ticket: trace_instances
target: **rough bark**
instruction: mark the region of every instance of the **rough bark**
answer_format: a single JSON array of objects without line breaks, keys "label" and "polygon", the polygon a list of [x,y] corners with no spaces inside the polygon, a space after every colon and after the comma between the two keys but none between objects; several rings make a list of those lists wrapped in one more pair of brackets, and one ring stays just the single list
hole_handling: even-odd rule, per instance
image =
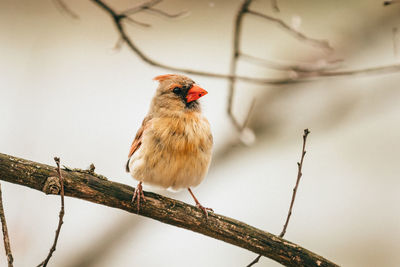
[{"label": "rough bark", "polygon": [[[145,192],[146,202],[141,204],[139,215],[145,216],[165,223],[197,232],[248,250],[274,260],[286,266],[339,266],[298,245],[267,232],[258,229],[239,221],[211,212],[207,221],[201,210],[191,205],[150,192]],[[102,179],[88,173],[62,170],[64,181],[65,196],[83,199],[95,203],[124,210],[133,213],[137,212],[136,205],[130,203],[134,189],[130,186]],[[57,183],[52,182],[52,177],[56,175],[56,168],[51,166],[15,157],[0,153],[0,179],[9,182],[25,186],[50,194],[58,194]]]}]

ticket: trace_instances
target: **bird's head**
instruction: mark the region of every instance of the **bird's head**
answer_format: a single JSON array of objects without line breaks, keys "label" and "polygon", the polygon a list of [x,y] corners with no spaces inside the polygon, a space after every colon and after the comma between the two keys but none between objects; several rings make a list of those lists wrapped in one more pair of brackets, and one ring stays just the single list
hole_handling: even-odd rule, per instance
[{"label": "bird's head", "polygon": [[154,80],[158,81],[159,83],[156,94],[153,100],[153,104],[157,107],[161,108],[165,108],[172,111],[191,110],[195,111],[201,109],[197,100],[201,97],[207,94],[208,92],[199,86],[191,79],[183,75],[173,74],[167,74],[155,77]]}]

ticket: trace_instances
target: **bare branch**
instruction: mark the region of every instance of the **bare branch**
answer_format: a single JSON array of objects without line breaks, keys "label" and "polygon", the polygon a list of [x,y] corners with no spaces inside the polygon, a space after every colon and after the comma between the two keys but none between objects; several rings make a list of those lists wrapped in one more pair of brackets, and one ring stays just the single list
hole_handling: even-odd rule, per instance
[{"label": "bare branch", "polygon": [[228,87],[229,89],[228,101],[227,110],[228,115],[236,129],[240,132],[243,130],[244,126],[239,123],[235,117],[233,113],[233,99],[235,90],[236,82],[237,76],[236,78],[236,73],[238,60],[240,53],[240,39],[242,27],[242,22],[244,14],[248,11],[249,6],[253,0],[243,0],[236,14],[234,26],[233,46],[229,73],[230,75]]},{"label": "bare branch", "polygon": [[[144,10],[148,9],[161,2],[163,1],[161,0],[149,0],[141,4],[138,4],[140,5],[128,9],[121,13],[124,14],[125,16],[129,16]],[[102,2],[101,0],[100,2]]]},{"label": "bare branch", "polygon": [[400,1],[398,0],[392,0],[388,1],[384,1],[383,4],[385,6],[393,4],[400,3]]},{"label": "bare branch", "polygon": [[1,183],[0,186],[0,218],[2,226],[3,238],[6,256],[7,256],[8,266],[8,267],[12,267],[13,265],[13,258],[11,250],[10,242],[7,225],[6,221],[5,214],[3,206],[2,196]]},{"label": "bare branch", "polygon": [[161,15],[168,18],[177,18],[185,16],[189,14],[189,12],[188,11],[184,11],[173,14],[168,13],[162,10],[153,8],[148,8],[147,11],[157,14]]},{"label": "bare branch", "polygon": [[303,138],[303,142],[301,158],[300,162],[297,163],[298,167],[298,172],[295,186],[293,189],[293,193],[287,217],[282,231],[279,236],[279,237],[283,238],[284,234],[285,236],[286,231],[292,212],[292,210],[294,203],[296,195],[300,180],[302,176],[302,169],[304,157],[306,153],[305,149],[307,137],[310,132],[307,128],[304,131]]},{"label": "bare branch", "polygon": [[245,118],[244,123],[243,121],[242,129],[243,129],[247,126],[251,116],[253,110],[255,106],[256,100],[254,97],[253,99],[248,110],[247,115]]},{"label": "bare branch", "polygon": [[217,78],[232,79],[232,78],[243,81],[262,84],[271,84],[275,85],[292,83],[299,82],[289,78],[279,79],[266,79],[256,78],[244,76],[224,74],[210,72],[204,71],[194,70],[186,68],[180,68],[164,64],[154,60],[150,58],[146,55],[134,44],[132,40],[125,31],[124,25],[122,24],[122,20],[126,17],[125,12],[120,14],[115,12],[111,7],[100,0],[90,0],[106,11],[113,19],[115,25],[122,39],[134,53],[135,53],[144,61],[150,65],[173,71],[202,76]]},{"label": "bare branch", "polygon": [[280,9],[278,5],[278,1],[276,0],[271,0],[271,5],[274,12],[280,12]]},{"label": "bare branch", "polygon": [[133,23],[131,24],[136,24],[140,26],[147,27],[151,27],[151,25],[147,23],[145,23],[135,20],[134,19],[130,17],[126,17],[125,19],[129,22]]},{"label": "bare branch", "polygon": [[[147,200],[140,208],[140,216],[144,216],[172,225],[186,229],[212,237],[270,258],[287,266],[337,266],[337,265],[316,254],[303,248],[298,245],[269,233],[258,229],[239,221],[214,213],[210,213],[207,221],[202,211],[194,206],[150,192],[144,192]],[[137,208],[131,201],[133,190],[130,186],[102,179],[87,173],[75,172],[61,170],[65,188],[65,195],[120,209],[136,214]],[[0,179],[32,188],[41,191],[48,178],[54,175],[55,169],[51,166],[14,157],[0,153]]]},{"label": "bare branch", "polygon": [[65,13],[66,14],[72,18],[75,19],[79,19],[79,17],[75,12],[70,9],[68,5],[65,4],[63,0],[53,0],[54,4],[61,13]]},{"label": "bare branch", "polygon": [[274,69],[283,71],[306,72],[324,72],[339,68],[339,65],[337,64],[343,61],[342,59],[330,60],[324,60],[322,59],[316,62],[312,63],[303,63],[293,64],[283,63],[275,61],[269,60],[264,59],[247,54],[243,53],[240,53],[240,57],[243,59],[258,65]]},{"label": "bare branch", "polygon": [[399,52],[399,37],[398,28],[396,27],[395,26],[392,30],[393,46],[393,51],[395,58],[398,58]]},{"label": "bare branch", "polygon": [[332,52],[334,50],[330,45],[328,41],[315,39],[308,37],[304,34],[298,31],[280,19],[264,14],[260,13],[256,11],[248,10],[248,13],[268,20],[276,23],[282,27],[290,33],[299,40],[310,44],[316,47],[324,49],[328,51],[328,52]]},{"label": "bare branch", "polygon": [[[337,72],[330,72],[316,73],[311,76],[302,76],[294,78],[291,77],[274,79],[272,78],[259,78],[228,74],[224,74],[176,67],[161,63],[150,58],[141,51],[133,42],[126,32],[123,23],[122,25],[122,20],[126,18],[126,13],[128,12],[129,14],[137,12],[143,9],[134,8],[131,12],[125,11],[121,14],[116,12],[108,5],[101,0],[90,0],[103,9],[111,16],[123,42],[125,42],[131,50],[135,53],[144,61],[150,65],[169,70],[183,73],[216,78],[220,78],[232,80],[238,80],[258,84],[281,85],[308,81],[307,78],[310,78],[343,76],[366,73],[366,74],[381,73],[388,73],[397,71],[400,69],[400,65],[391,65],[383,66],[367,69],[361,69]],[[157,3],[162,2],[160,0],[154,0],[146,2]],[[240,17],[244,16],[242,13]],[[247,0],[247,1],[251,2],[251,0]]]},{"label": "bare branch", "polygon": [[313,77],[317,78],[326,77],[336,77],[345,76],[362,75],[383,74],[391,73],[395,73],[400,71],[400,64],[394,64],[392,65],[387,65],[368,68],[355,69],[349,70],[339,71],[331,71],[319,72],[312,74],[313,73],[307,74],[303,74],[303,77],[299,78],[300,79],[310,78]]},{"label": "bare branch", "polygon": [[64,208],[64,180],[61,173],[60,164],[60,159],[57,157],[54,158],[57,166],[57,172],[60,184],[61,207],[59,214],[59,220],[57,228],[55,234],[55,236],[53,244],[45,260],[37,266],[39,267],[41,266],[46,267],[55,250],[56,250],[57,243],[63,222],[63,218],[65,213]]},{"label": "bare branch", "polygon": [[250,267],[257,263],[258,263],[258,262],[260,259],[262,255],[261,254],[259,255],[248,265],[245,267]]}]

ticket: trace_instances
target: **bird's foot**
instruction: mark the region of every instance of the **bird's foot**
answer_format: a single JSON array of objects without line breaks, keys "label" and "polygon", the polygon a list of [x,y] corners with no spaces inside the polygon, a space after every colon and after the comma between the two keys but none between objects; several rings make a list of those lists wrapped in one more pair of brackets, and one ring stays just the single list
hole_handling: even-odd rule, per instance
[{"label": "bird's foot", "polygon": [[146,201],[146,199],[143,192],[142,186],[142,182],[139,182],[136,188],[135,189],[132,199],[132,203],[134,203],[136,198],[137,202],[137,213],[139,214],[140,207],[140,203],[142,199],[145,203]]},{"label": "bird's foot", "polygon": [[198,202],[197,204],[196,202],[196,207],[197,207],[203,211],[206,217],[207,220],[208,218],[208,212],[214,212],[212,208],[208,208],[203,206]]},{"label": "bird's foot", "polygon": [[194,195],[191,189],[189,187],[188,189],[189,193],[190,193],[194,200],[196,204],[196,207],[200,208],[204,213],[206,217],[207,220],[208,218],[208,213],[209,211],[213,212],[213,209],[204,207],[205,206],[202,206],[198,200]]}]

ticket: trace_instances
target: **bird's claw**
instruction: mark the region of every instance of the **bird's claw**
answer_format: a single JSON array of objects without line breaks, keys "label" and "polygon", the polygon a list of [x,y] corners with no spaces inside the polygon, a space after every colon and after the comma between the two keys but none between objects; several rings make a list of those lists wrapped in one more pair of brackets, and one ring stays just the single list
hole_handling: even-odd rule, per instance
[{"label": "bird's claw", "polygon": [[208,212],[214,212],[212,208],[208,208],[203,206],[199,203],[197,203],[196,206],[197,207],[203,211],[206,217],[207,220],[208,218]]},{"label": "bird's claw", "polygon": [[136,202],[135,201],[136,198],[137,200],[137,213],[139,214],[140,207],[140,203],[141,199],[145,202],[146,202],[146,199],[144,195],[142,187],[142,183],[140,181],[139,183],[135,189],[132,199],[132,203]]}]

